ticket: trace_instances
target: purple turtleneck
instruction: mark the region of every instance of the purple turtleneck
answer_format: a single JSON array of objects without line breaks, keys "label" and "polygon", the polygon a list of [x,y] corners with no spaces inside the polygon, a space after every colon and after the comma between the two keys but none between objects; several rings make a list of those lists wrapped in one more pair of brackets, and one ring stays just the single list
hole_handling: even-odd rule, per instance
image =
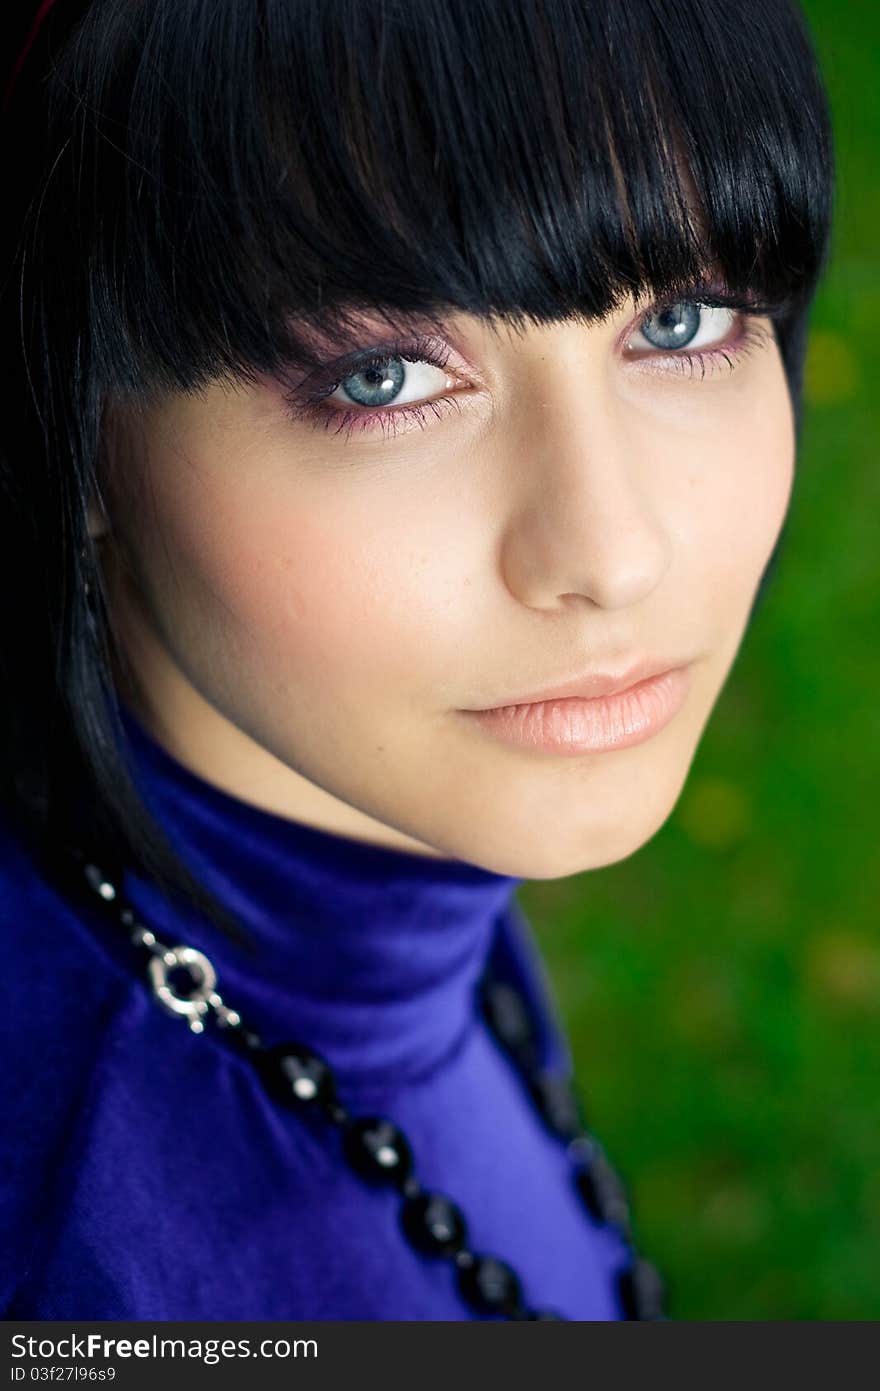
[{"label": "purple turtleneck", "polygon": [[[199,1035],[161,1008],[130,948],[101,913],[74,903],[39,874],[24,845],[0,822],[0,918],[4,955],[0,992],[4,1128],[0,1156],[0,1314],[21,1319],[192,1319],[461,1320],[481,1317],[461,1297],[451,1261],[416,1253],[400,1231],[400,1195],[357,1175],[343,1159],[338,1129],[278,1106],[253,1070],[211,1026]],[[325,1056],[334,1068],[340,1098],[352,1112],[386,1115],[405,1131],[421,1183],[449,1195],[465,1212],[470,1246],[513,1264],[529,1303],[582,1321],[622,1318],[613,1280],[628,1254],[618,1233],[593,1221],[575,1190],[564,1143],[541,1120],[516,1069],[489,1031],[478,1006],[477,984],[489,957],[526,992],[539,1018],[541,1065],[567,1072],[571,1061],[532,932],[513,895],[520,881],[469,864],[383,848],[292,822],[223,792],[180,764],[126,711],[139,785],[186,861],[228,906],[256,946],[253,954],[128,871],[121,886],[141,918],[165,943],[194,945],[212,960],[223,1000],[270,1044],[296,1038]]]}]

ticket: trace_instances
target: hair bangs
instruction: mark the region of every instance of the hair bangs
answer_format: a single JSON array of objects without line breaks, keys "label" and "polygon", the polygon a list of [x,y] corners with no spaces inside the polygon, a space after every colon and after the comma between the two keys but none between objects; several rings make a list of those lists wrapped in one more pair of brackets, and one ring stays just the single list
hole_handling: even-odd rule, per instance
[{"label": "hair bangs", "polygon": [[811,293],[823,265],[832,187],[824,94],[801,21],[788,0],[618,3],[560,0],[550,8],[535,0],[427,0],[365,5],[356,0],[230,0],[220,7],[205,0],[110,1],[93,6],[54,74],[55,120],[75,131],[52,178],[56,198],[64,198],[65,181],[88,182],[92,200],[69,240],[88,272],[90,338],[108,389],[193,388],[209,379],[317,364],[326,344],[353,340],[364,311],[380,313],[392,329],[459,311],[520,326],[572,317],[601,320],[629,296],[673,297],[711,280],[734,299],[749,298],[778,314]]}]

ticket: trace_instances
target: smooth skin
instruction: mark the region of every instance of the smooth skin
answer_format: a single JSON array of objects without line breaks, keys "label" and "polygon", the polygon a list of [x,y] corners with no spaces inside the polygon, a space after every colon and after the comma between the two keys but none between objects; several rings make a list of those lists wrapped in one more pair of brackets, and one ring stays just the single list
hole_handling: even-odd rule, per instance
[{"label": "smooth skin", "polygon": [[[630,301],[609,319],[493,332],[477,317],[453,316],[445,367],[407,363],[407,401],[455,397],[456,408],[344,436],[289,415],[281,381],[242,386],[216,383],[198,396],[167,396],[136,418],[121,408],[109,413],[102,511],[93,498],[89,522],[102,550],[114,631],[131,669],[116,666],[120,690],[141,721],[175,758],[213,785],[273,813],[346,837],[531,879],[560,878],[625,859],[656,834],[675,806],[705,726],[738,652],[757,587],[785,518],[794,477],[794,421],[782,363],[768,319],[752,319],[760,339],[741,357],[687,370],[675,350],[654,347],[638,329],[651,301]],[[502,745],[461,713],[594,670],[625,667],[646,655],[694,665],[686,702],[667,726],[636,746],[571,758]],[[715,308],[697,334],[702,351],[718,350],[737,336],[741,317]],[[358,409],[341,388],[322,409]],[[367,348],[386,336],[378,330],[353,345]]]}]

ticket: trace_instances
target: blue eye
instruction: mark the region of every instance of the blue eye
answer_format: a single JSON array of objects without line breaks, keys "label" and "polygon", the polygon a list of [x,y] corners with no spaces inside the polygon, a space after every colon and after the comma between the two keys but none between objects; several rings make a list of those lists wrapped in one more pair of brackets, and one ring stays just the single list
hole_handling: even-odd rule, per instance
[{"label": "blue eye", "polygon": [[[321,429],[330,429],[348,438],[355,430],[367,431],[377,427],[394,434],[399,424],[408,420],[424,426],[429,415],[437,418],[448,409],[458,407],[461,388],[471,384],[445,369],[452,353],[448,346],[430,337],[419,336],[414,339],[354,352],[325,365],[286,396],[287,408],[294,419],[304,418]],[[338,409],[349,405],[354,409]]]},{"label": "blue eye", "polygon": [[384,406],[390,403],[399,392],[407,375],[400,359],[389,358],[385,364],[368,367],[344,379],[345,392],[355,403],[369,407]]},{"label": "blue eye", "polygon": [[385,357],[373,357],[358,366],[356,370],[339,379],[330,393],[322,396],[323,401],[335,400],[342,404],[354,404],[367,409],[380,410],[391,405],[398,406],[432,397],[448,387],[449,374],[442,370],[439,362],[397,355],[390,355]]},{"label": "blue eye", "polygon": [[[674,351],[686,348],[704,347],[723,341],[727,338],[736,319],[736,311],[730,308],[709,306],[695,301],[685,300],[664,306],[643,318],[638,330],[652,347],[667,351]],[[703,336],[700,342],[695,341],[702,331]]]},{"label": "blue eye", "polygon": [[682,302],[675,305],[666,307],[649,316],[641,325],[641,331],[652,345],[662,348],[676,348],[686,346],[696,333],[700,325],[700,306],[690,302]]}]

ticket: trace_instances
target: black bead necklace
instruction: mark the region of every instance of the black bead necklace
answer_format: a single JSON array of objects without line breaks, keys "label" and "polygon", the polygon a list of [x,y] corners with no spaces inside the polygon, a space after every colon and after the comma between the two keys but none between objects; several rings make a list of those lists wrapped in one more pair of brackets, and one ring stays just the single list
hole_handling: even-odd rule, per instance
[{"label": "black bead necklace", "polygon": [[[386,1116],[353,1116],[339,1099],[331,1066],[326,1059],[296,1040],[268,1046],[217,993],[215,968],[203,952],[185,945],[166,946],[138,918],[110,877],[77,847],[67,847],[78,873],[112,918],[128,931],[130,943],[145,952],[150,983],[157,1001],[172,1015],[185,1018],[194,1033],[204,1032],[206,1018],[213,1017],[236,1051],[252,1062],[268,1093],[287,1109],[318,1116],[341,1129],[343,1154],[352,1168],[365,1179],[394,1186],[401,1195],[400,1224],[407,1241],[421,1253],[453,1261],[459,1290],[472,1309],[514,1320],[560,1320],[566,1317],[552,1310],[534,1308],[527,1304],[519,1277],[507,1262],[489,1253],[470,1250],[465,1216],[446,1194],[424,1189],[415,1175],[413,1152],[403,1132]],[[618,1276],[617,1289],[627,1320],[663,1321],[664,1285],[653,1263],[638,1255],[632,1243],[632,1220],[624,1189],[597,1139],[583,1127],[579,1099],[570,1077],[537,1066],[536,1029],[527,1003],[517,988],[495,976],[489,964],[479,986],[483,1016],[496,1039],[512,1058],[547,1127],[566,1144],[577,1192],[594,1220],[614,1226],[624,1238],[630,1259]]]}]

